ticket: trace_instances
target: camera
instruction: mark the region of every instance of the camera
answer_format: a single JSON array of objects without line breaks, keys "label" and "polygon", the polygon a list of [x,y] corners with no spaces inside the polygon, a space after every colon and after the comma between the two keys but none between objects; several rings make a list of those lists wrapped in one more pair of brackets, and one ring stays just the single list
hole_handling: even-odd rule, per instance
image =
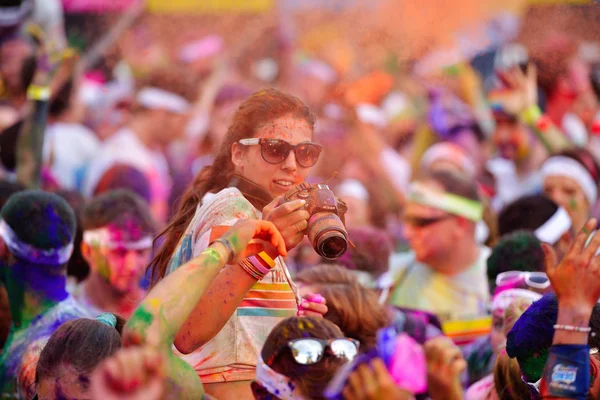
[{"label": "camera", "polygon": [[301,183],[285,195],[283,202],[288,202],[299,199],[307,201],[304,207],[310,214],[308,222],[308,226],[305,232],[315,251],[321,256],[327,259],[332,260],[338,259],[346,252],[349,240],[344,221],[344,216],[347,211],[347,205],[341,200],[336,198],[334,194],[327,185],[323,184],[312,185],[308,183]]}]

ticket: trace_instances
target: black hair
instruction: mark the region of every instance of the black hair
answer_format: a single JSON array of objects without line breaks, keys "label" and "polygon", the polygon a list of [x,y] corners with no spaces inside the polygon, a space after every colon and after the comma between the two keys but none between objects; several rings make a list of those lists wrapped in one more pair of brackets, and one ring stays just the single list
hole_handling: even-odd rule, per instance
[{"label": "black hair", "polygon": [[100,228],[110,224],[114,225],[120,228],[126,229],[130,228],[129,223],[134,222],[141,229],[143,234],[155,235],[155,225],[150,212],[148,204],[140,197],[131,191],[126,189],[119,189],[104,193],[91,199],[87,205],[83,209],[81,217],[83,230],[88,230]]},{"label": "black hair", "polygon": [[501,273],[509,271],[524,271],[535,272],[544,271],[545,267],[545,258],[540,242],[532,232],[522,231],[517,231],[501,238],[493,249],[491,254],[487,261],[487,272],[490,290],[494,292],[496,277]]},{"label": "black hair", "polygon": [[67,190],[58,190],[56,193],[68,202],[75,212],[77,222],[77,226],[74,241],[73,252],[67,266],[67,276],[75,277],[79,283],[84,280],[89,274],[89,266],[82,254],[81,249],[81,243],[83,239],[83,231],[81,225],[81,211],[85,203],[84,197],[78,192]]},{"label": "black hair", "polygon": [[74,211],[64,199],[55,194],[37,190],[29,190],[17,193],[10,197],[0,212],[2,218],[22,241],[34,247],[41,249],[55,249],[63,247],[73,242],[76,230],[76,217]]},{"label": "black hair", "polygon": [[56,94],[49,105],[49,115],[53,117],[58,117],[66,111],[70,107],[73,89],[74,84],[73,79],[69,79],[59,88]]},{"label": "black hair", "polygon": [[117,163],[106,171],[99,180],[94,191],[94,196],[96,196],[106,192],[118,189],[129,189],[149,203],[151,200],[151,191],[150,184],[146,175],[135,167],[125,164]]},{"label": "black hair", "polygon": [[26,190],[25,186],[19,183],[6,180],[0,180],[0,209],[5,205],[8,200],[13,194]]},{"label": "black hair", "polygon": [[542,195],[534,195],[520,198],[503,208],[498,217],[498,231],[501,236],[520,230],[530,231],[534,231],[540,227],[546,222],[555,214],[559,207],[555,202],[546,196]]}]

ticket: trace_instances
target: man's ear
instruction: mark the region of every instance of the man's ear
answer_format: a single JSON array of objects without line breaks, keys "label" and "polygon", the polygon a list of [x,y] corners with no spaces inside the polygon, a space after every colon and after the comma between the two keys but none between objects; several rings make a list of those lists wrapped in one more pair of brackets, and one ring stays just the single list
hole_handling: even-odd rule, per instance
[{"label": "man's ear", "polygon": [[80,245],[80,248],[82,256],[91,268],[92,262],[91,264],[92,258],[92,249],[90,245],[82,241]]}]

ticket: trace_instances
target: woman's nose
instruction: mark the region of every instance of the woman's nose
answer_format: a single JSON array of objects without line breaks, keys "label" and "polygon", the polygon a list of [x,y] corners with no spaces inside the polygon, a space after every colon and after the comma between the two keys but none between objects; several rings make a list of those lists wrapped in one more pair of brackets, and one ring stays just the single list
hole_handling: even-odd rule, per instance
[{"label": "woman's nose", "polygon": [[282,164],[282,169],[290,171],[296,171],[297,169],[297,164],[294,151],[290,151],[290,152]]}]

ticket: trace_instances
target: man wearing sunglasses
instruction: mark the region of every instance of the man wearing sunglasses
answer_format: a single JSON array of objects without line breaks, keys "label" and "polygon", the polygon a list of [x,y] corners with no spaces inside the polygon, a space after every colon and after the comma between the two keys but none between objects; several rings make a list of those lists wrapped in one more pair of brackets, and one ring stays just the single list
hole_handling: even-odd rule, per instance
[{"label": "man wearing sunglasses", "polygon": [[393,257],[388,282],[392,282],[390,303],[396,306],[424,310],[438,315],[442,321],[476,318],[486,315],[489,301],[488,283],[486,277],[486,260],[489,254],[489,249],[478,245],[475,236],[476,223],[482,219],[483,210],[474,181],[447,171],[436,171],[412,184],[404,212],[404,234],[412,249],[410,254]]}]

